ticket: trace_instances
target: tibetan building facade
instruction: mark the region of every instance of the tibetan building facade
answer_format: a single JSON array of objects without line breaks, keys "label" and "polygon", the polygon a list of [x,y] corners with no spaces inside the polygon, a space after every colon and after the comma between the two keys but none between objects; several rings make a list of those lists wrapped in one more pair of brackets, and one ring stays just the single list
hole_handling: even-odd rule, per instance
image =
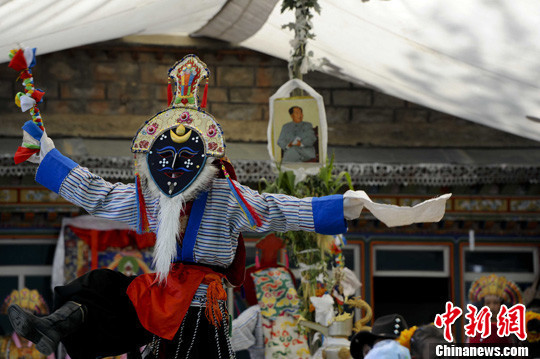
[{"label": "tibetan building facade", "polygon": [[[447,300],[464,307],[469,284],[481,273],[500,273],[519,284],[524,291],[539,275],[540,213],[540,143],[514,136],[383,94],[366,84],[362,86],[315,72],[303,78],[324,97],[328,126],[328,153],[334,155],[336,172],[349,171],[355,188],[365,190],[375,201],[409,206],[443,193],[453,192],[442,222],[394,228],[388,228],[365,212],[360,219],[349,223],[345,249],[346,265],[356,273],[362,283],[361,294],[373,307],[376,318],[395,310],[414,322],[431,322]],[[195,53],[207,63],[212,73],[208,95],[209,110],[221,124],[228,141],[227,151],[240,181],[256,189],[261,178],[273,179],[275,174],[266,149],[266,137],[268,122],[268,99],[288,77],[286,63],[255,52],[205,40],[185,40],[179,47],[136,43],[126,39],[39,56],[35,75],[47,95],[41,109],[48,134],[62,152],[109,181],[133,182],[130,141],[140,124],[166,106],[166,76],[169,64],[189,53]],[[0,298],[4,298],[12,289],[24,286],[40,289],[49,304],[53,296],[50,287],[56,245],[63,220],[86,214],[33,181],[35,166],[28,164],[14,166],[12,156],[20,141],[20,126],[28,119],[13,105],[13,95],[18,91],[11,70],[3,65],[0,69],[0,120],[3,130],[0,137]],[[249,264],[254,262],[256,236],[246,233]],[[80,251],[81,256],[94,256],[91,243],[88,251]],[[2,315],[1,323],[4,329],[8,321]]]}]

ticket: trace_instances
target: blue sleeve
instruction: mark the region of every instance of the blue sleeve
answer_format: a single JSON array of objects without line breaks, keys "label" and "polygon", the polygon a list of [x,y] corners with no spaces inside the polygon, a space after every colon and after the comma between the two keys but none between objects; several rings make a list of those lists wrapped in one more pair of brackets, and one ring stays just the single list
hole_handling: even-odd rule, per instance
[{"label": "blue sleeve", "polygon": [[313,217],[315,228],[315,232],[328,235],[341,234],[347,232],[347,225],[343,211],[343,195],[330,195],[332,196],[317,197],[313,197],[312,202]]},{"label": "blue sleeve", "polygon": [[[57,193],[70,202],[85,209],[90,214],[102,218],[128,223],[131,226],[137,228],[139,207],[137,203],[137,195],[134,184],[111,183],[81,167],[69,158],[64,156],[58,150],[52,149],[41,162],[36,175],[36,181],[51,190]],[[156,203],[152,201],[146,203],[148,213],[157,215]],[[155,228],[154,216],[149,216],[150,228]]]},{"label": "blue sleeve", "polygon": [[36,173],[36,181],[56,193],[59,193],[62,184],[64,180],[71,171],[74,168],[78,166],[74,161],[63,155],[56,149],[52,149],[41,162]]}]

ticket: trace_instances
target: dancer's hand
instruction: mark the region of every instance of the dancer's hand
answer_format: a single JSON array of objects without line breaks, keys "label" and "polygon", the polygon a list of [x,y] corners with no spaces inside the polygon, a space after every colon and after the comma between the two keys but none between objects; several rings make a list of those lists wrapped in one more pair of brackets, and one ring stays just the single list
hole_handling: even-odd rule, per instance
[{"label": "dancer's hand", "polygon": [[39,164],[49,151],[55,148],[53,141],[48,137],[45,131],[41,129],[32,121],[27,121],[22,128],[23,130],[23,141],[22,147],[31,148],[39,148],[39,152],[26,159],[30,162]]}]

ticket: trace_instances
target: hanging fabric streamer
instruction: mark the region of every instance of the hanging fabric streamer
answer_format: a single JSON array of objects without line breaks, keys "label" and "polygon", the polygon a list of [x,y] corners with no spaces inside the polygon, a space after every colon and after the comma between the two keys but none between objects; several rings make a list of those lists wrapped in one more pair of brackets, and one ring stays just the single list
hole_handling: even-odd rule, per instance
[{"label": "hanging fabric streamer", "polygon": [[[15,49],[11,50],[9,55],[10,59],[9,67],[20,72],[18,79],[21,79],[24,87],[24,92],[19,92],[15,97],[15,104],[24,112],[30,110],[32,121],[42,134],[44,130],[43,122],[37,104],[42,103],[45,92],[35,87],[31,68],[35,66],[36,60],[35,58],[36,48],[26,48],[24,49]],[[15,165],[21,163],[27,160],[34,155],[40,152],[40,137],[28,133],[24,136],[25,140],[22,145],[17,148],[14,158]]]},{"label": "hanging fabric streamer", "polygon": [[251,227],[254,228],[263,224],[259,216],[244,198],[232,180],[231,180],[229,175],[225,168],[224,164],[222,162],[222,170],[226,178],[230,188],[236,199],[241,208],[249,222]]}]

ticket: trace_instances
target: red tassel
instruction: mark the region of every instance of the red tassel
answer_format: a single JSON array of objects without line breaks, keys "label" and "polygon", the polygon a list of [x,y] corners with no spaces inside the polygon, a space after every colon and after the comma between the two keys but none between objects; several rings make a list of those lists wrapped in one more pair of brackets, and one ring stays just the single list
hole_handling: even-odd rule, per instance
[{"label": "red tassel", "polygon": [[203,96],[201,104],[201,108],[206,108],[207,106],[207,101],[208,83],[208,79],[207,82],[206,82],[203,94]]},{"label": "red tassel", "polygon": [[289,259],[288,254],[286,249],[285,252],[285,267],[288,268],[289,268]]},{"label": "red tassel", "polygon": [[211,324],[215,326],[219,327],[223,319],[223,314],[221,311],[218,301],[222,300],[223,301],[227,299],[227,294],[222,285],[221,275],[210,273],[205,276],[203,283],[208,284],[207,293],[207,300],[206,304],[205,313],[206,317]]},{"label": "red tassel", "polygon": [[256,268],[260,268],[259,253],[258,249],[256,252],[255,261],[255,266]]},{"label": "red tassel", "polygon": [[138,209],[140,217],[139,219],[140,221],[138,231],[139,229],[139,233],[146,233],[150,232],[150,228],[148,220],[146,207],[144,198],[141,187],[140,178],[138,174],[136,174],[136,182],[138,201]]},{"label": "red tassel", "polygon": [[11,60],[8,66],[12,68],[17,71],[22,71],[28,68],[28,65],[26,64],[26,60],[24,56],[24,53],[22,49],[19,49]]},{"label": "red tassel", "polygon": [[173,98],[172,89],[172,84],[170,83],[168,83],[167,90],[167,96],[168,106],[170,106]]}]

